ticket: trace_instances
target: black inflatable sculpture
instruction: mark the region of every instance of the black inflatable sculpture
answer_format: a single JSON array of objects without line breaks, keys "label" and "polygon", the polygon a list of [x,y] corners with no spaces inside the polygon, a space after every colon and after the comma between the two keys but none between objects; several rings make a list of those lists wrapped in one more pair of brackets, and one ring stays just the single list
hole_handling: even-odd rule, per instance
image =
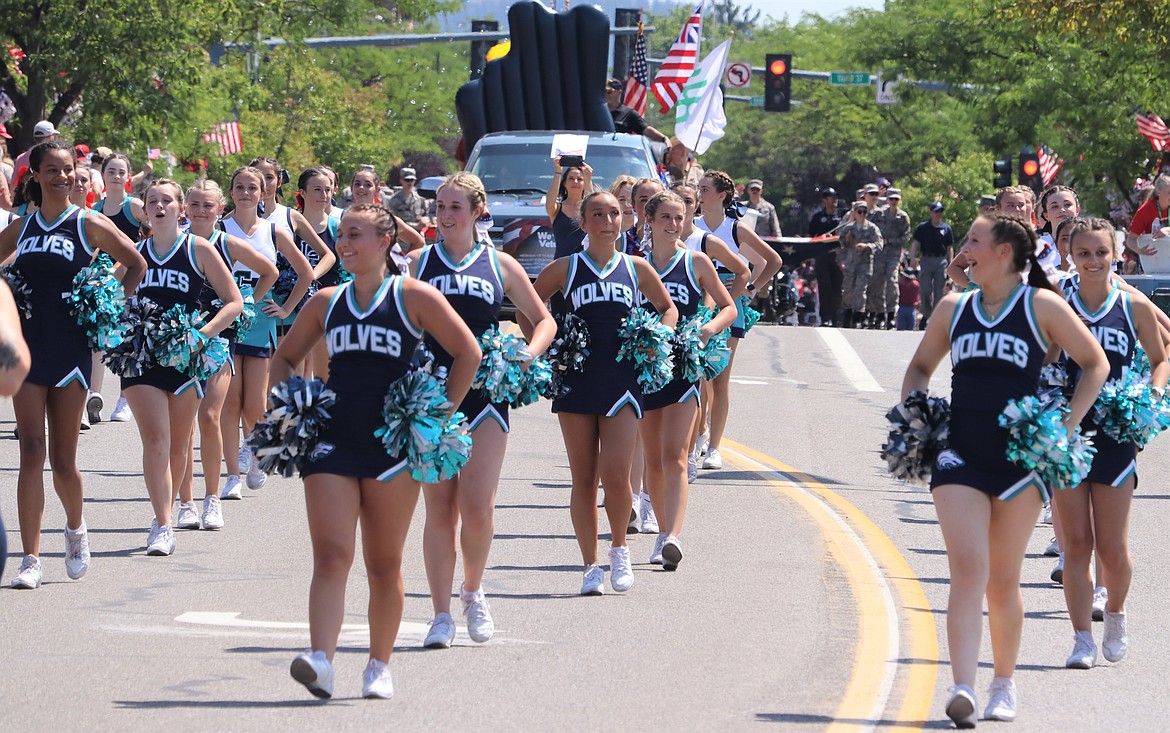
[{"label": "black inflatable sculpture", "polygon": [[613,122],[604,100],[609,48],[610,19],[596,6],[580,5],[565,13],[554,13],[538,2],[522,1],[512,5],[508,12],[511,49],[505,57],[487,63],[482,78],[464,84],[456,94],[456,109],[468,151],[484,135],[490,132],[526,130],[584,130],[613,132]]}]

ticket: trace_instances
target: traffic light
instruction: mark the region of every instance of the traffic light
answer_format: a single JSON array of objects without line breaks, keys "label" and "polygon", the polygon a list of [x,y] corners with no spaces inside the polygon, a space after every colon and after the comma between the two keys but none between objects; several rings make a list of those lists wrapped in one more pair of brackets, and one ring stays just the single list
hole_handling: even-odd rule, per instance
[{"label": "traffic light", "polygon": [[1020,185],[1028,186],[1038,193],[1043,189],[1043,180],[1040,169],[1040,162],[1038,153],[1032,147],[1026,147],[1021,150],[1019,158],[1018,180]]},{"label": "traffic light", "polygon": [[1010,156],[1005,158],[995,161],[993,165],[993,188],[997,190],[1012,185],[1011,162]]},{"label": "traffic light", "polygon": [[791,98],[792,54],[767,54],[765,69],[765,91],[764,108],[768,111],[786,112],[790,110]]}]

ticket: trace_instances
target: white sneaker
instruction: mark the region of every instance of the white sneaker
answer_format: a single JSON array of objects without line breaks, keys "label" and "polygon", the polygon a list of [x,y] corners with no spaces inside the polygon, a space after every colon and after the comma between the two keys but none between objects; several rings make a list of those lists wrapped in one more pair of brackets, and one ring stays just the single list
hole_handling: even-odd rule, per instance
[{"label": "white sneaker", "polygon": [[239,475],[229,475],[220,493],[221,500],[239,500],[242,498],[241,483],[241,479]]},{"label": "white sneaker", "polygon": [[1104,634],[1102,644],[1102,651],[1105,658],[1111,662],[1119,662],[1126,656],[1128,645],[1128,639],[1126,614],[1124,611],[1115,613],[1111,612],[1104,612]]},{"label": "white sneaker", "polygon": [[201,524],[203,530],[218,530],[224,528],[224,522],[220,498],[213,496],[204,497],[202,509]]},{"label": "white sneaker", "polygon": [[111,422],[130,422],[133,418],[133,414],[124,396],[120,396],[116,402],[115,407],[110,416]]},{"label": "white sneaker", "polygon": [[1063,585],[1064,554],[1060,553],[1057,561],[1050,574],[1051,581],[1059,585]]},{"label": "white sneaker", "polygon": [[695,446],[695,453],[698,457],[702,457],[706,455],[708,450],[710,439],[710,435],[708,431],[703,431],[697,438]]},{"label": "white sneaker", "polygon": [[989,688],[989,701],[984,713],[983,718],[987,720],[1010,722],[1015,720],[1018,701],[1018,694],[1013,679],[1008,677],[994,677]]},{"label": "white sneaker", "polygon": [[151,530],[148,536],[147,553],[148,556],[168,556],[174,553],[176,546],[176,541],[174,532],[171,526],[158,527],[157,520],[152,520]]},{"label": "white sneaker", "polygon": [[102,395],[96,392],[90,391],[88,394],[86,404],[86,412],[88,419],[91,424],[96,424],[101,422],[101,411],[104,406],[104,401]]},{"label": "white sneaker", "polygon": [[323,651],[315,651],[296,656],[290,666],[290,675],[297,681],[305,686],[311,693],[317,697],[326,699],[331,698],[333,689],[333,671],[332,666]]},{"label": "white sneaker", "polygon": [[649,563],[653,565],[664,565],[664,560],[662,550],[663,544],[666,538],[665,533],[659,533],[656,538],[652,553],[650,558]]},{"label": "white sneaker", "polygon": [[1092,605],[1092,620],[1096,622],[1100,622],[1104,620],[1105,609],[1108,599],[1108,592],[1106,588],[1102,586],[1095,586]]},{"label": "white sneaker", "polygon": [[604,571],[599,565],[590,565],[585,568],[580,594],[584,596],[599,596],[604,594]]},{"label": "white sneaker", "polygon": [[1074,649],[1066,661],[1065,667],[1071,669],[1089,669],[1094,666],[1098,652],[1091,631],[1076,631],[1074,637]]},{"label": "white sneaker", "polygon": [[975,710],[977,706],[974,692],[969,685],[954,685],[949,690],[949,698],[945,708],[946,715],[953,721],[957,728],[962,729],[974,728],[976,724]]},{"label": "white sneaker", "polygon": [[36,589],[41,585],[43,574],[42,567],[38,557],[33,555],[26,555],[22,561],[19,573],[11,580],[10,587],[14,589]]},{"label": "white sneaker", "polygon": [[242,475],[247,473],[251,464],[251,452],[247,445],[241,445],[238,451],[238,465],[239,473]]},{"label": "white sneaker", "polygon": [[382,661],[375,659],[370,659],[363,673],[362,697],[368,699],[389,699],[393,697],[394,691],[391,675],[388,666]]},{"label": "white sneaker", "polygon": [[662,548],[662,553],[664,560],[664,570],[668,571],[672,571],[676,570],[682,558],[683,554],[681,548],[681,543],[678,537],[671,535],[665,538]]},{"label": "white sneaker", "polygon": [[640,533],[647,534],[657,534],[660,530],[650,498],[646,493],[640,493]]},{"label": "white sneaker", "polygon": [[1054,536],[1051,541],[1047,546],[1043,553],[1044,556],[1049,557],[1060,557],[1060,547],[1056,537]]},{"label": "white sneaker", "polygon": [[88,420],[87,416],[84,411],[81,416],[79,428],[80,431],[86,431],[90,430],[91,426]]},{"label": "white sneaker", "polygon": [[430,629],[423,643],[424,648],[437,649],[448,649],[454,641],[456,631],[453,617],[449,613],[443,612],[436,615],[430,623]]},{"label": "white sneaker", "polygon": [[72,579],[79,579],[85,575],[90,563],[90,553],[86,526],[84,520],[81,525],[76,531],[69,530],[67,526],[64,532],[66,545],[65,563],[68,577]]},{"label": "white sneaker", "polygon": [[260,467],[254,455],[249,455],[249,465],[246,476],[246,484],[249,489],[257,490],[261,488],[266,484],[267,476]]},{"label": "white sneaker", "polygon": [[610,547],[610,586],[616,592],[625,592],[631,589],[635,583],[630,562],[629,547]]},{"label": "white sneaker", "polygon": [[486,598],[482,589],[473,593],[467,593],[461,588],[460,596],[463,603],[468,635],[475,643],[484,643],[491,639],[494,632],[494,624]]},{"label": "white sneaker", "polygon": [[723,464],[719,449],[713,449],[708,452],[702,464],[702,469],[723,469]]},{"label": "white sneaker", "polygon": [[1051,504],[1045,504],[1041,518],[1041,524],[1052,525],[1052,509]]},{"label": "white sneaker", "polygon": [[632,501],[631,512],[626,532],[627,535],[638,534],[640,529],[640,494],[634,494]]},{"label": "white sneaker", "polygon": [[200,529],[200,519],[194,501],[190,502],[179,502],[178,507],[177,518],[175,526],[179,529]]},{"label": "white sneaker", "polygon": [[692,483],[697,479],[698,473],[698,466],[696,457],[694,453],[688,454],[687,475],[687,479],[688,483]]}]

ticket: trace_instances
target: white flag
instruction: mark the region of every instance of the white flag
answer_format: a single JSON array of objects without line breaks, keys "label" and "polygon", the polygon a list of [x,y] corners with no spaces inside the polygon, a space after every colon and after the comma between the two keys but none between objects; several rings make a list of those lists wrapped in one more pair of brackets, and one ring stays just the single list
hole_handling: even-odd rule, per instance
[{"label": "white flag", "polygon": [[726,118],[723,108],[723,96],[719,86],[727,62],[731,40],[729,39],[716,48],[696,67],[676,105],[676,121],[675,134],[682,143],[697,154],[704,154],[714,142],[723,136],[726,125]]}]

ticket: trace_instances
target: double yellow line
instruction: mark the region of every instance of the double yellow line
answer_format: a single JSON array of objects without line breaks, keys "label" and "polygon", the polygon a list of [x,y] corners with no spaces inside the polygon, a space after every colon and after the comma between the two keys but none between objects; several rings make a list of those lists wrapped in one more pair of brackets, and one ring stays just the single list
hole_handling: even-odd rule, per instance
[{"label": "double yellow line", "polygon": [[[721,448],[739,458],[742,464],[754,464],[771,474],[771,490],[799,505],[818,525],[831,555],[846,573],[857,605],[858,634],[851,679],[827,729],[831,731],[873,730],[880,722],[883,731],[919,730],[928,719],[938,676],[938,641],[934,618],[922,587],[912,569],[888,536],[856,506],[808,475],[765,454],[724,438]],[[891,700],[903,656],[910,660],[901,688],[901,702],[893,719],[886,716],[896,703]]]}]

